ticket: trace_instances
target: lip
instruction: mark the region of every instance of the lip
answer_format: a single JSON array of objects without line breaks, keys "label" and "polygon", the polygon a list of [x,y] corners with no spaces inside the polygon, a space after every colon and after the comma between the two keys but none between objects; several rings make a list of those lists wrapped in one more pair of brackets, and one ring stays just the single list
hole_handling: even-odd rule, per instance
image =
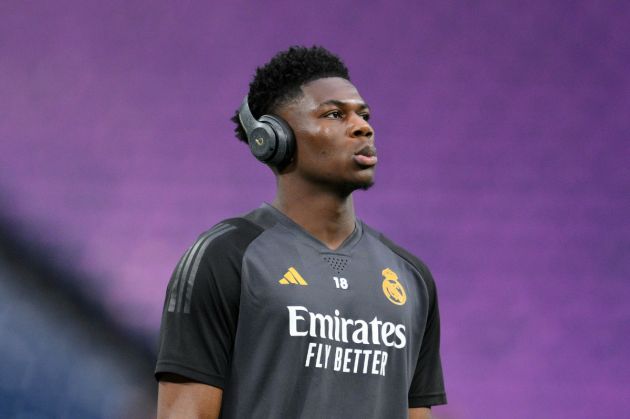
[{"label": "lip", "polygon": [[367,145],[354,154],[353,158],[358,165],[365,167],[371,167],[376,165],[378,161],[376,149],[373,145]]}]

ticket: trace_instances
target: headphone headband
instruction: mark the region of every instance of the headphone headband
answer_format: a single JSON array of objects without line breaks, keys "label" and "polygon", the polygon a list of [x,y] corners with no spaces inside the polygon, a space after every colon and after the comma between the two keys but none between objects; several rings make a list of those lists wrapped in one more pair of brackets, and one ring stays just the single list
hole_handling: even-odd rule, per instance
[{"label": "headphone headband", "polygon": [[248,103],[248,96],[245,96],[240,107],[238,116],[241,123],[249,140],[250,135],[253,130],[261,125],[255,118],[251,112]]}]

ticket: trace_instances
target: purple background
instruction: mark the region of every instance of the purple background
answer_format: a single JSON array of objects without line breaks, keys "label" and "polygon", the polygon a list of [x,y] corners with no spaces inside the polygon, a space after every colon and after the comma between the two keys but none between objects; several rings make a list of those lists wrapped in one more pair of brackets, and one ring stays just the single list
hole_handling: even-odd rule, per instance
[{"label": "purple background", "polygon": [[310,6],[291,1],[263,2],[70,1],[42,2],[6,0],[0,6],[0,210],[26,238],[49,249],[55,260],[85,274],[86,281],[75,286],[100,299],[112,317],[135,333],[155,340],[166,283],[180,254],[201,231],[225,217],[244,212],[274,197],[273,176],[233,137],[230,117],[244,95],[255,68],[291,44],[322,44],[343,57],[360,92],[371,105],[380,161],[376,187],[355,197],[359,216],[427,261],[439,286],[443,325],[443,358],[450,405],[435,410],[436,418],[622,418],[630,411],[630,222],[630,5],[625,2],[563,1],[399,2],[318,2]]}]

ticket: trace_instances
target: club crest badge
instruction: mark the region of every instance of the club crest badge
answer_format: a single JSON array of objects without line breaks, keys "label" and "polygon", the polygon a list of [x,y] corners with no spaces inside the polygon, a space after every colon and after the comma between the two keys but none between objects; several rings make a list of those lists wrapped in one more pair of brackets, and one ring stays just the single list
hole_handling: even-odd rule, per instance
[{"label": "club crest badge", "polygon": [[382,288],[385,295],[390,302],[397,305],[404,305],[407,298],[405,290],[402,284],[398,281],[398,277],[396,273],[389,268],[385,268],[382,272],[384,278],[382,284]]}]

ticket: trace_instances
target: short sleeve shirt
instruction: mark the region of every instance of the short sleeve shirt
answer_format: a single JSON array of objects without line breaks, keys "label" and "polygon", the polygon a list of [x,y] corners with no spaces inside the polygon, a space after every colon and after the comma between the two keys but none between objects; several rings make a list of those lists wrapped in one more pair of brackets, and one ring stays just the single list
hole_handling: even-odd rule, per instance
[{"label": "short sleeve shirt", "polygon": [[224,390],[221,417],[225,419],[242,418],[407,418],[409,407],[429,406],[446,403],[439,349],[440,325],[436,288],[430,272],[421,261],[360,221],[346,241],[333,252],[274,207],[265,205],[244,216],[223,221],[199,237],[180,260],[169,283],[163,312],[156,377],[171,372]]}]

